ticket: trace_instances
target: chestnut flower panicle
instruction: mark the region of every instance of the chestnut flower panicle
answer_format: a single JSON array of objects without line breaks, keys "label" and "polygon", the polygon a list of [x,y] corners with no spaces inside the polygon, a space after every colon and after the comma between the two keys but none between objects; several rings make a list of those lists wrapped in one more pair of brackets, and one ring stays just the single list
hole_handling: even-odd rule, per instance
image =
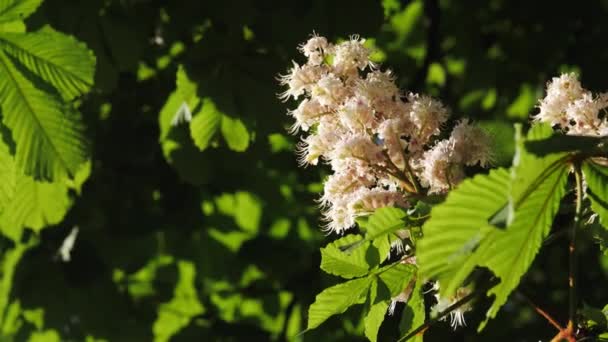
[{"label": "chestnut flower panicle", "polygon": [[378,208],[389,206],[410,207],[409,197],[430,192],[441,193],[447,191],[464,177],[464,167],[476,164],[486,166],[490,158],[489,138],[482,130],[462,120],[448,139],[436,142],[449,115],[449,111],[441,102],[426,95],[402,93],[395,83],[395,77],[390,70],[381,71],[370,59],[371,51],[364,45],[365,40],[356,36],[337,44],[332,44],[324,37],[314,34],[308,41],[300,45],[299,49],[307,59],[307,63],[300,65],[294,62],[289,72],[277,80],[288,89],[278,96],[285,101],[289,99],[300,100],[299,106],[287,113],[295,119],[290,131],[295,134],[302,130],[307,134],[298,145],[299,162],[303,165],[317,165],[320,160],[330,164],[333,173],[324,183],[324,192],[319,201],[322,208],[327,231],[341,233],[353,226],[357,217],[370,214]]},{"label": "chestnut flower panicle", "polygon": [[608,134],[608,123],[605,112],[608,105],[608,93],[602,93],[595,95],[590,91],[583,88],[575,73],[569,73],[555,77],[547,84],[546,91],[546,96],[540,101],[539,108],[539,113],[534,116],[534,121],[546,122],[560,129],[569,135],[602,136]]}]

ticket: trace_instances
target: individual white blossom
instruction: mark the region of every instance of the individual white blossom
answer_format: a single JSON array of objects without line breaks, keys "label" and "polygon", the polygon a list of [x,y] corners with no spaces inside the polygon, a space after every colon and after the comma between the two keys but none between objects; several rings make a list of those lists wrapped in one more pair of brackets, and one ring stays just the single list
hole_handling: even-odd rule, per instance
[{"label": "individual white blossom", "polygon": [[359,82],[357,93],[364,98],[365,98],[371,103],[376,103],[389,99],[393,99],[399,96],[399,90],[396,85],[394,76],[390,70],[383,72],[379,70],[375,70],[368,73],[365,79]]},{"label": "individual white blossom", "polygon": [[423,153],[422,159],[417,162],[417,167],[420,179],[422,185],[429,188],[429,193],[440,193],[449,190],[464,178],[464,172],[461,165],[457,162],[458,158],[454,151],[454,143],[453,139],[447,139],[439,142],[431,149]]},{"label": "individual white blossom", "polygon": [[370,51],[364,46],[365,40],[354,34],[350,39],[339,44],[334,47],[333,66],[337,73],[344,76],[353,76],[358,70],[362,70],[371,64],[369,59]]},{"label": "individual white blossom", "polygon": [[470,124],[468,119],[464,119],[453,128],[450,139],[453,143],[453,149],[452,153],[454,156],[453,162],[460,163],[468,166],[472,166],[478,164],[483,167],[487,166],[491,163],[492,153],[491,148],[492,142],[490,138],[484,130],[477,126]]},{"label": "individual white blossom", "polygon": [[320,66],[309,65],[299,66],[296,62],[292,62],[293,66],[288,74],[279,76],[279,80],[282,85],[287,85],[288,89],[279,95],[279,98],[285,101],[292,97],[296,100],[307,92],[310,92],[313,85],[323,77],[324,73],[324,68]]},{"label": "individual white blossom", "polygon": [[312,65],[320,65],[323,61],[325,52],[332,48],[328,43],[326,38],[314,34],[306,43],[302,44],[299,48],[302,53],[308,58],[308,63]]},{"label": "individual white blossom", "polygon": [[411,195],[447,191],[464,177],[464,166],[478,164],[485,166],[489,160],[489,140],[483,131],[463,121],[455,129],[450,138],[437,143],[436,139],[448,117],[449,111],[441,102],[426,95],[411,94],[404,96],[395,83],[395,77],[391,71],[383,71],[369,61],[370,52],[358,36],[353,36],[348,40],[332,46],[325,38],[315,34],[298,48],[308,60],[304,65],[294,64],[290,71],[278,79],[287,89],[279,96],[284,100],[300,100],[299,105],[288,113],[295,121],[291,128],[292,134],[301,131],[306,133],[298,145],[297,151],[301,165],[317,165],[320,160],[330,164],[333,172],[325,181],[323,194],[319,200],[328,232],[341,233],[353,226],[357,217],[370,214],[379,208],[389,206],[409,208]]},{"label": "individual white blossom", "polygon": [[339,108],[338,113],[341,123],[341,124],[352,132],[364,132],[368,129],[372,129],[377,126],[377,121],[374,114],[374,110],[364,101],[360,98],[356,97],[351,97]]},{"label": "individual white blossom", "polygon": [[448,119],[449,113],[446,107],[439,101],[428,96],[410,93],[408,96],[408,100],[411,106],[410,116],[410,120],[417,130],[417,134],[411,139],[409,150],[413,152],[420,151],[429,141],[432,137],[439,134],[443,125]]},{"label": "individual white blossom", "polygon": [[308,131],[310,127],[319,122],[320,117],[326,113],[325,107],[320,104],[316,99],[304,99],[296,109],[289,112],[288,114],[292,116],[295,120],[295,122],[292,126],[290,130],[291,133],[297,133],[301,129],[304,131]]}]

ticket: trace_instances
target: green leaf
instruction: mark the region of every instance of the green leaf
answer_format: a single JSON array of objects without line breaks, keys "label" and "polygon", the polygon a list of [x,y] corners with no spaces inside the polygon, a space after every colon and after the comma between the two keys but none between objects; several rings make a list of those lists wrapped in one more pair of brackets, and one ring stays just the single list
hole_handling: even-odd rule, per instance
[{"label": "green leaf", "polygon": [[431,278],[439,280],[443,289],[459,286],[463,279],[452,279],[457,270],[461,267],[463,262],[474,250],[487,232],[497,229],[488,223],[488,218],[507,202],[510,175],[506,169],[491,170],[488,175],[478,175],[471,179],[465,180],[454,190],[449,193],[445,202],[434,207],[431,212],[431,217],[423,227],[424,237],[417,243],[417,259],[422,279]]},{"label": "green leaf", "polygon": [[582,168],[587,186],[587,194],[591,201],[591,206],[594,212],[599,215],[601,225],[608,230],[608,203],[606,202],[608,198],[608,168],[599,165],[590,161],[583,163]]},{"label": "green leaf", "polygon": [[42,0],[0,0],[0,23],[7,22],[24,19],[36,10],[42,2]]},{"label": "green leaf", "polygon": [[[509,295],[517,286],[520,280],[532,263],[542,244],[543,239],[548,235],[555,215],[559,208],[560,202],[565,193],[565,189],[569,168],[564,164],[546,177],[546,178],[516,209],[513,222],[508,226],[506,231],[494,230],[483,240],[475,254],[481,265],[489,267],[502,281],[487,293],[497,295],[487,314],[488,319],[495,317],[499,309],[506,301]],[[485,323],[479,327],[484,328]]]},{"label": "green leaf", "polygon": [[345,312],[350,306],[363,303],[365,300],[367,291],[369,290],[372,280],[367,277],[352,280],[333,286],[324,290],[316,296],[315,301],[310,307],[308,313],[308,324],[307,329],[311,329],[315,328],[332,316],[338,314]]},{"label": "green leaf", "polygon": [[349,234],[339,239],[321,249],[321,269],[325,272],[346,278],[353,278],[365,275],[369,272],[369,266],[366,260],[366,256],[367,248],[357,248],[350,253],[344,252],[340,249],[341,246],[348,245],[360,241],[363,237],[360,235]]},{"label": "green leaf", "polygon": [[26,31],[26,27],[24,22],[20,20],[16,20],[18,21],[4,22],[0,22],[0,33],[5,32],[11,32],[22,33]]},{"label": "green leaf", "polygon": [[60,223],[70,207],[72,203],[68,193],[68,186],[62,182],[58,182],[52,183],[37,181],[28,176],[20,175],[17,181],[15,193],[3,214],[0,217],[0,228],[2,233],[14,240],[18,240],[21,236],[22,228],[29,228],[35,231],[39,231],[49,225]]},{"label": "green leaf", "polygon": [[[341,249],[345,251],[350,251],[356,248],[363,243],[367,241],[373,241],[377,239],[388,239],[388,235],[400,229],[405,228],[405,224],[404,219],[406,215],[405,211],[399,208],[391,207],[384,207],[377,210],[365,220],[358,220],[359,225],[366,230],[365,238],[361,241],[355,242],[349,245],[341,246]],[[379,250],[384,250],[383,245],[385,241],[377,241],[375,244]],[[385,257],[382,254],[381,257]]]},{"label": "green leaf", "polygon": [[19,168],[29,175],[39,178],[48,180],[59,179],[66,175],[74,175],[80,167],[88,158],[88,145],[84,135],[84,127],[79,113],[68,105],[64,105],[61,98],[53,93],[51,89],[40,89],[40,82],[32,83],[37,80],[33,74],[29,79],[25,77],[27,70],[18,70],[8,57],[0,52],[0,101],[3,117],[3,123],[11,130],[13,138],[16,144],[16,162]]},{"label": "green leaf", "polygon": [[371,307],[364,321],[365,329],[365,335],[371,342],[376,342],[379,329],[384,319],[389,305],[388,301],[381,301],[371,306]]},{"label": "green leaf", "polygon": [[223,114],[221,122],[221,131],[224,138],[229,148],[234,151],[239,152],[243,152],[248,149],[249,143],[250,135],[245,125],[240,119],[236,118],[232,118]]},{"label": "green leaf", "polygon": [[88,92],[93,84],[95,68],[95,58],[93,54],[84,43],[77,41],[74,37],[63,34],[48,28],[36,32],[23,34],[17,33],[0,33],[0,49],[2,49],[19,61],[24,66],[40,77],[54,86],[61,94],[70,99]]},{"label": "green leaf", "polygon": [[200,102],[200,98],[198,96],[198,85],[188,75],[183,65],[179,65],[176,77],[176,83],[177,91],[180,96],[182,101],[186,102],[190,109],[193,110],[197,107]]},{"label": "green leaf", "polygon": [[223,114],[218,109],[214,103],[210,98],[204,98],[201,109],[197,114],[195,114],[190,124],[190,132],[195,144],[199,149],[200,151],[204,151],[209,145],[219,130]]},{"label": "green leaf", "polygon": [[[561,154],[539,158],[528,153],[524,148],[523,139],[518,139],[514,168],[509,176],[505,170],[495,170],[486,176],[478,176],[469,181],[465,181],[455,190],[450,193],[445,203],[437,206],[433,209],[431,218],[424,226],[424,237],[418,245],[417,256],[422,276],[441,280],[443,295],[450,297],[478,265],[488,267],[501,280],[499,284],[490,290],[496,297],[487,314],[488,319],[494,317],[531,264],[550,228],[564,193],[568,172],[568,166],[564,161]],[[508,200],[509,213],[506,230],[497,229],[488,223],[488,219],[504,208],[504,202]],[[541,139],[552,133],[544,127],[537,126],[528,133],[528,140]]]}]

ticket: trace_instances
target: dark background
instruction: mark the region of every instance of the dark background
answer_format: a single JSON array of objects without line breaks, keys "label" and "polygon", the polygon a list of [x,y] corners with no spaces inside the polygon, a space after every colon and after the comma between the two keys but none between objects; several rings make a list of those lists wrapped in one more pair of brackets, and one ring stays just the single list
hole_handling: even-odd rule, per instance
[{"label": "dark background", "polygon": [[[13,339],[25,342],[31,335],[44,340],[81,341],[269,341],[273,340],[340,341],[364,340],[361,311],[356,308],[329,320],[317,329],[297,337],[306,325],[307,309],[318,292],[340,280],[319,270],[319,248],[336,237],[322,235],[316,200],[326,168],[298,168],[293,147],[298,138],[286,135],[290,120],[284,113],[296,103],[283,104],[275,97],[281,90],[274,78],[289,67],[292,59],[304,62],[295,48],[314,31],[335,41],[358,33],[377,49],[374,58],[396,72],[401,89],[436,95],[452,109],[454,120],[466,115],[490,130],[497,140],[496,166],[511,164],[513,122],[527,122],[548,80],[564,71],[578,71],[585,86],[598,91],[608,88],[605,69],[608,64],[608,1],[577,2],[484,0],[472,1],[252,1],[47,0],[27,22],[30,31],[48,24],[85,42],[97,57],[96,86],[81,105],[93,143],[93,172],[62,223],[42,231],[39,244],[27,252],[16,266],[10,301],[19,302],[22,320]],[[204,94],[221,104],[229,97],[234,105],[223,111],[245,123],[250,143],[244,152],[232,151],[221,138],[204,152],[198,151],[184,130],[167,126],[172,114],[159,115],[174,88],[178,64],[196,78]],[[547,341],[557,332],[516,293],[479,336],[475,331],[489,303],[480,301],[475,312],[466,315],[468,326],[453,333],[446,322],[432,327],[425,335],[426,341]],[[567,241],[558,238],[544,247],[520,286],[520,291],[564,324],[567,316]],[[601,308],[608,300],[608,257],[601,258],[591,239],[583,239],[580,257],[580,298],[586,303]],[[69,263],[58,261],[56,251],[75,224],[81,229]],[[398,314],[385,320],[379,341],[392,341],[398,337]],[[37,327],[27,316],[42,312],[44,323]],[[563,229],[570,216],[558,216],[554,229]]]}]

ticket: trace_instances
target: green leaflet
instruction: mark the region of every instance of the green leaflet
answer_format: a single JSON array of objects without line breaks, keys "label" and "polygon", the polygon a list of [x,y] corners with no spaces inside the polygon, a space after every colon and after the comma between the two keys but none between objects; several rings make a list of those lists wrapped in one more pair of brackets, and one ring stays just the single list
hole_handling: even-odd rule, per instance
[{"label": "green leaflet", "polygon": [[376,303],[371,306],[367,315],[364,320],[365,330],[365,335],[371,342],[376,342],[379,329],[384,319],[389,305],[388,301],[382,301],[377,303]]},{"label": "green leaflet", "polygon": [[35,76],[13,64],[9,57],[0,52],[0,104],[2,109],[3,123],[10,129],[16,145],[16,153],[15,157],[17,165],[24,172],[37,178],[49,180],[62,178],[66,175],[73,175],[88,158],[88,149],[80,114],[68,105],[63,103],[60,97],[49,89],[44,89],[44,85],[35,80]]},{"label": "green leaflet", "polygon": [[366,230],[365,239],[347,245],[341,246],[341,250],[350,251],[367,241],[372,241],[374,245],[381,253],[380,258],[385,259],[388,249],[390,250],[389,234],[401,229],[405,228],[405,224],[404,219],[406,215],[405,211],[399,208],[391,207],[384,207],[377,210],[366,219],[358,220],[359,225]]},{"label": "green leaflet", "polygon": [[23,19],[27,17],[37,9],[42,2],[42,0],[0,0],[0,23],[9,22]]},{"label": "green leaflet", "polygon": [[[499,284],[490,290],[488,294],[495,294],[496,298],[487,314],[488,319],[495,317],[499,309],[506,301],[509,295],[517,286],[520,280],[532,263],[541,246],[543,239],[548,235],[555,215],[558,211],[561,199],[564,195],[568,172],[568,165],[564,164],[541,183],[538,187],[521,205],[515,212],[514,221],[508,226],[506,231],[494,230],[482,241],[479,248],[475,253],[479,257],[480,265],[489,267],[501,280]],[[485,323],[479,327],[484,328]]]},{"label": "green leaflet", "polygon": [[180,96],[182,101],[186,103],[189,106],[190,110],[194,110],[198,105],[200,103],[200,99],[198,97],[198,85],[188,75],[182,64],[180,65],[177,72],[176,79],[176,84],[177,92]]},{"label": "green leaflet", "polygon": [[370,291],[370,305],[374,305],[381,302],[385,302],[400,294],[414,278],[416,273],[416,269],[415,265],[397,263],[386,266],[379,270],[372,272],[368,276],[351,280],[326,289],[316,296],[315,302],[309,307],[308,330],[312,329],[318,326],[330,317],[334,315],[343,313],[351,306],[357,304],[362,304],[366,299],[368,291]]},{"label": "green leaflet", "polygon": [[316,296],[315,301],[310,307],[308,313],[308,324],[307,329],[312,329],[317,327],[331,316],[345,312],[349,307],[355,304],[360,304],[364,302],[368,291],[372,283],[372,279],[368,277],[351,280],[331,287],[324,290]]},{"label": "green leaflet", "polygon": [[95,68],[95,58],[91,51],[82,43],[70,36],[62,34],[50,28],[46,28],[37,32],[27,33],[0,33],[0,48],[15,58],[25,67],[52,85],[68,100],[88,92],[92,86]]},{"label": "green leaflet", "polygon": [[442,285],[442,289],[457,287],[462,282],[452,278],[466,258],[470,257],[475,247],[479,244],[485,233],[496,229],[488,223],[488,218],[507,202],[509,174],[504,168],[490,171],[489,175],[479,175],[464,181],[454,190],[450,192],[445,202],[434,207],[431,213],[431,217],[423,227],[424,237],[417,243],[417,258],[421,279],[432,278],[439,280]]},{"label": "green leaflet", "polygon": [[321,249],[321,269],[325,272],[343,277],[348,279],[362,276],[368,273],[370,266],[367,262],[366,259],[367,248],[358,248],[349,253],[345,252],[340,249],[341,246],[353,244],[363,239],[360,235],[349,234],[339,239]]},{"label": "green leaflet", "polygon": [[[524,141],[518,136],[514,167],[509,175],[504,169],[492,170],[488,176],[482,175],[466,181],[448,195],[447,201],[433,209],[432,217],[424,226],[424,237],[418,245],[417,256],[423,277],[440,279],[443,295],[451,295],[477,266],[487,266],[502,281],[488,292],[497,296],[487,314],[488,319],[494,317],[531,264],[550,228],[565,191],[568,169],[564,154],[551,154],[540,159],[524,150]],[[532,128],[528,135],[528,140],[542,139],[551,134],[550,127],[538,125]],[[489,224],[488,220],[506,209],[506,230],[499,229]]]},{"label": "green leaflet", "polygon": [[582,168],[587,186],[587,193],[591,201],[591,206],[594,212],[599,215],[601,225],[608,230],[608,203],[606,202],[608,198],[608,168],[596,164],[591,161],[583,163]]},{"label": "green leaflet", "polygon": [[247,149],[249,145],[250,135],[246,127],[242,121],[238,118],[232,118],[226,115],[223,115],[221,123],[221,131],[224,138],[229,148],[234,151],[239,152],[243,152]]},{"label": "green leaflet", "polygon": [[23,228],[29,228],[35,231],[39,231],[47,226],[59,223],[63,218],[71,206],[72,201],[68,193],[68,186],[63,182],[58,182],[52,183],[37,181],[28,176],[18,175],[15,192],[9,203],[0,217],[0,231],[5,235],[15,240],[19,240]]},{"label": "green leaflet", "polygon": [[209,98],[203,98],[201,110],[195,114],[190,124],[190,133],[195,144],[201,152],[207,149],[219,130],[223,114],[218,109],[213,101]]}]

